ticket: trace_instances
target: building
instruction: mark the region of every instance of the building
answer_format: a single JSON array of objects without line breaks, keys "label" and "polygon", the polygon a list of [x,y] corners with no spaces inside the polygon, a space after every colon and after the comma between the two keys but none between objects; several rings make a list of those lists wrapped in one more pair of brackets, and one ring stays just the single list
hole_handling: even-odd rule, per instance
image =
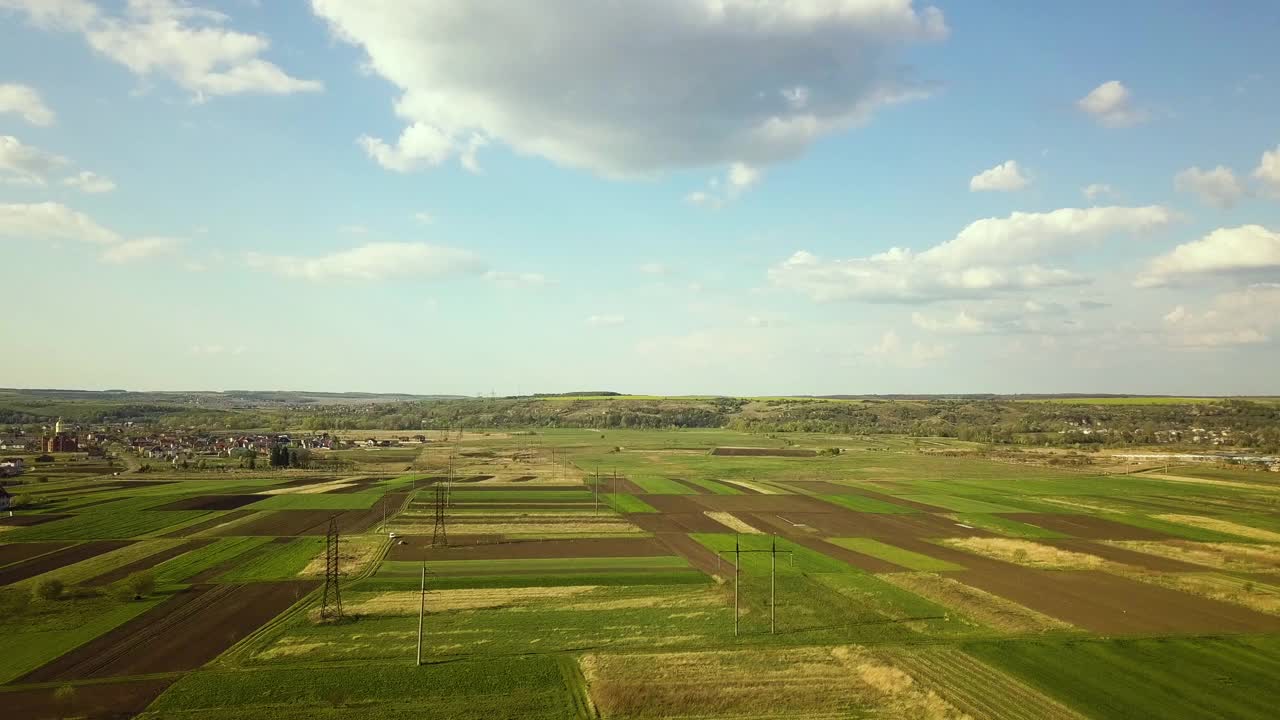
[{"label": "building", "polygon": [[61,417],[55,423],[53,434],[42,436],[41,449],[43,453],[75,452],[79,450],[78,438],[75,433],[64,429]]},{"label": "building", "polygon": [[25,464],[22,458],[7,457],[0,461],[0,477],[13,477],[21,474],[25,469]]}]

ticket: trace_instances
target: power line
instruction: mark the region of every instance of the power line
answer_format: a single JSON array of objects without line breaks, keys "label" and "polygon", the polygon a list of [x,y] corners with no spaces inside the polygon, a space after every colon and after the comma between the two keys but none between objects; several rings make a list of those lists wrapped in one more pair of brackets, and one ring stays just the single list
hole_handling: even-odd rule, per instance
[{"label": "power line", "polygon": [[336,515],[331,515],[326,535],[326,574],[323,594],[321,615],[322,619],[340,619],[342,615],[339,580],[339,535]]},{"label": "power line", "polygon": [[793,564],[794,560],[793,552],[789,550],[778,550],[776,544],[776,536],[771,536],[771,548],[766,550],[742,550],[739,539],[739,534],[735,533],[735,546],[732,551],[726,550],[717,551],[717,558],[722,553],[732,552],[734,556],[734,634],[736,638],[739,634],[739,580],[742,554],[761,553],[769,553],[771,557],[770,570],[770,634],[776,634],[776,556],[780,553],[784,553],[791,557]]}]

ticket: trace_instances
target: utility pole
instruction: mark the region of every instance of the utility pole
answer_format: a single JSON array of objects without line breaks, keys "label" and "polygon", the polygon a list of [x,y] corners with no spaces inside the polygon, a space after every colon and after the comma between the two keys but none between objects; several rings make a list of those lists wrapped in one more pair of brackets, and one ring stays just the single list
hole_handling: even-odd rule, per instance
[{"label": "utility pole", "polygon": [[[759,553],[770,553],[770,634],[776,634],[776,555],[780,552],[788,554],[794,568],[794,553],[789,550],[779,551],[776,546],[776,535],[772,536],[770,549],[754,550],[743,550],[740,545],[739,534],[735,533],[735,546],[732,551],[734,555],[734,610],[735,614],[734,623],[734,633],[736,638],[739,634],[739,601],[740,591],[739,587],[740,559],[742,554]],[[723,550],[717,552],[718,568],[720,561],[720,555],[731,551]]]},{"label": "utility pole", "polygon": [[734,622],[734,635],[738,638],[739,630],[739,586],[740,564],[740,550],[738,533],[735,533],[735,556],[734,569],[735,573],[734,590],[734,609],[735,613]]},{"label": "utility pole", "polygon": [[599,483],[598,464],[595,469],[593,486],[594,494],[594,514],[598,516],[599,502]]},{"label": "utility pole", "polygon": [[771,537],[771,565],[770,588],[770,614],[771,634],[775,634],[776,626],[775,622],[776,600],[775,590],[776,556],[776,534]]},{"label": "utility pole", "polygon": [[417,655],[416,666],[422,666],[422,643],[424,623],[425,607],[425,590],[426,564],[424,559],[421,574],[420,611],[418,627],[417,646]]}]

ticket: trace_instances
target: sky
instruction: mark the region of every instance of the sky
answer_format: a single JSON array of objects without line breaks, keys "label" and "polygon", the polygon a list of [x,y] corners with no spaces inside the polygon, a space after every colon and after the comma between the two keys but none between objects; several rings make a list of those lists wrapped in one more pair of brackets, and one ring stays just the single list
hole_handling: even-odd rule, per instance
[{"label": "sky", "polygon": [[583,390],[662,394],[1019,393],[1280,394],[1280,55],[1275,49],[1278,2],[1022,2],[1015,0],[647,0],[643,2],[460,0],[0,0],[0,387],[162,390],[273,389],[505,395]]}]

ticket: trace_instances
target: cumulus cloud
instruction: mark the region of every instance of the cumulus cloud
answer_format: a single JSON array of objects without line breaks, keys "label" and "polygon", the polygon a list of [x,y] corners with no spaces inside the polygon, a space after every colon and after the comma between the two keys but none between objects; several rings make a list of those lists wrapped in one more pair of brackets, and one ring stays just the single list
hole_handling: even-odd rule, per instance
[{"label": "cumulus cloud", "polygon": [[175,253],[183,241],[177,238],[161,237],[146,237],[126,241],[113,245],[104,251],[101,256],[103,261],[114,264],[121,264],[152,257]]},{"label": "cumulus cloud", "polygon": [[435,217],[432,213],[426,212],[417,212],[412,216],[416,221],[422,224],[433,224],[435,221]]},{"label": "cumulus cloud", "polygon": [[51,202],[30,204],[0,204],[0,236],[23,241],[74,241],[105,245],[117,243],[122,239],[117,233],[101,226],[89,217],[62,204]]},{"label": "cumulus cloud", "polygon": [[942,12],[904,0],[845,0],[831,3],[740,0],[587,3],[571,0],[513,3],[502,0],[439,0],[435,2],[346,2],[342,0],[312,0],[312,8],[338,38],[364,50],[368,68],[401,89],[394,109],[407,128],[394,143],[370,136],[359,141],[376,161],[396,171],[428,167],[455,156],[474,165],[474,151],[487,141],[503,142],[519,153],[612,177],[645,176],[673,169],[727,165],[734,162],[760,168],[798,155],[818,138],[865,123],[881,107],[927,95],[898,58],[906,47],[947,36]]},{"label": "cumulus cloud", "polygon": [[1030,181],[1022,172],[1016,161],[1010,160],[986,170],[971,178],[969,188],[971,192],[986,191],[1015,191],[1023,189],[1029,185]]},{"label": "cumulus cloud", "polygon": [[1199,240],[1177,246],[1174,250],[1151,261],[1135,283],[1139,287],[1161,287],[1199,277],[1212,276],[1235,276],[1248,277],[1280,271],[1280,233],[1258,225],[1246,225],[1237,227],[1216,229]]},{"label": "cumulus cloud", "polygon": [[1274,149],[1263,153],[1258,166],[1251,175],[1263,186],[1264,191],[1276,198],[1280,198],[1280,144]]},{"label": "cumulus cloud", "polygon": [[[19,115],[27,122],[33,125],[42,127],[52,125],[55,120],[55,113],[46,105],[37,91],[26,85],[10,83],[0,84],[0,114],[10,113]],[[0,9],[5,8],[5,0],[0,0]]]},{"label": "cumulus cloud", "polygon": [[1113,80],[1099,85],[1078,101],[1077,105],[1081,110],[1090,115],[1100,124],[1106,127],[1125,127],[1138,124],[1146,120],[1147,114],[1143,111],[1134,107],[1129,89],[1119,81]]},{"label": "cumulus cloud", "polygon": [[68,159],[22,143],[17,137],[0,134],[0,180],[13,184],[44,185],[48,176],[69,163]]},{"label": "cumulus cloud", "polygon": [[625,323],[625,316],[618,314],[594,314],[586,317],[586,324],[593,327],[603,327],[618,326]]},{"label": "cumulus cloud", "polygon": [[718,176],[710,180],[706,189],[689,193],[685,199],[691,204],[712,209],[718,209],[737,199],[745,192],[759,182],[763,176],[763,172],[759,169],[740,163],[734,163],[729,166],[723,181]]},{"label": "cumulus cloud", "polygon": [[83,192],[91,194],[99,194],[113,191],[117,186],[110,178],[88,171],[83,171],[75,175],[63,179],[63,184],[76,188]]},{"label": "cumulus cloud", "polygon": [[341,280],[373,281],[387,279],[416,277],[430,278],[459,273],[475,273],[484,271],[484,263],[469,251],[453,248],[420,243],[381,242],[368,244],[316,257],[281,256],[251,252],[246,255],[247,265],[253,269],[270,272],[281,276],[316,281]]},{"label": "cumulus cloud", "polygon": [[1046,213],[1016,212],[1005,218],[988,218],[975,221],[950,240],[922,252],[898,247],[866,257],[831,261],[802,250],[768,271],[773,284],[797,290],[818,301],[859,300],[878,302],[925,302],[952,298],[989,296],[1001,292],[1082,284],[1089,280],[1067,269],[1043,267],[1038,261],[1076,253],[1113,235],[1145,233],[1171,223],[1174,215],[1163,206],[1129,207],[1064,208]]},{"label": "cumulus cloud", "polygon": [[962,310],[951,318],[939,318],[927,316],[919,312],[912,313],[912,323],[917,327],[932,332],[945,333],[974,334],[984,332],[988,326],[984,321]]},{"label": "cumulus cloud", "polygon": [[229,18],[222,13],[190,6],[175,0],[130,0],[117,15],[85,0],[0,0],[0,8],[23,12],[34,25],[45,29],[80,33],[96,52],[124,66],[138,76],[163,75],[201,99],[206,97],[247,93],[284,94],[322,90],[321,82],[293,78],[276,65],[261,58],[271,45],[266,37],[239,32],[225,27]]},{"label": "cumulus cloud", "polygon": [[1176,347],[1203,349],[1265,343],[1271,340],[1271,333],[1280,323],[1280,284],[1259,284],[1215,296],[1203,312],[1189,311],[1183,304],[1176,307],[1163,317],[1164,333],[1167,343]]},{"label": "cumulus cloud", "polygon": [[538,288],[548,286],[552,281],[543,274],[531,272],[520,272],[490,271],[484,274],[484,279],[501,288],[507,289]]},{"label": "cumulus cloud", "polygon": [[1205,204],[1222,209],[1230,208],[1242,197],[1245,191],[1243,186],[1230,168],[1220,165],[1210,170],[1203,170],[1197,166],[1181,170],[1174,178],[1175,188],[1181,192],[1195,193]]},{"label": "cumulus cloud", "polygon": [[1095,183],[1082,188],[1082,193],[1087,199],[1091,201],[1114,194],[1111,186],[1107,184]]}]

